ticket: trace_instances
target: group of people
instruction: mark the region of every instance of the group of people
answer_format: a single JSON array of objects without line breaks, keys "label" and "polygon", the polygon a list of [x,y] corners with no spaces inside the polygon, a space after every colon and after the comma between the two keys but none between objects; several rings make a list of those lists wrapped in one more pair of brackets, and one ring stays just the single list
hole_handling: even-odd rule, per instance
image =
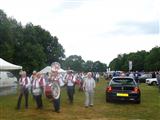
[{"label": "group of people", "polygon": [[[21,102],[23,95],[25,99],[25,107],[27,110],[28,106],[29,93],[31,93],[36,103],[37,109],[41,109],[43,108],[42,95],[45,94],[45,90],[50,83],[55,82],[59,87],[60,89],[62,86],[66,86],[66,89],[70,105],[71,103],[72,105],[74,101],[75,85],[77,82],[80,87],[79,90],[83,90],[85,94],[85,107],[93,106],[94,92],[95,86],[96,88],[96,83],[93,77],[91,72],[89,72],[82,78],[81,79],[79,75],[74,75],[72,71],[70,70],[69,69],[67,73],[63,78],[60,73],[56,70],[51,70],[51,73],[47,77],[42,75],[40,72],[33,71],[33,73],[30,78],[28,77],[25,71],[21,71],[20,73],[19,86],[19,95],[17,105],[17,107],[15,108],[20,109],[21,107]],[[60,96],[61,96],[60,94],[58,98],[51,98],[50,101],[52,102],[54,109],[55,112],[59,113],[60,111]],[[82,81],[80,82],[77,81]],[[62,83],[63,81],[63,85]],[[83,81],[83,84],[82,82]]]},{"label": "group of people", "polygon": [[19,87],[19,95],[17,105],[17,109],[20,109],[21,105],[21,101],[23,96],[25,97],[25,107],[27,110],[28,106],[28,101],[30,90],[32,94],[34,99],[35,99],[37,106],[37,108],[42,108],[43,106],[42,99],[42,95],[45,88],[45,81],[43,77],[41,77],[41,73],[35,71],[34,70],[32,75],[29,79],[29,77],[27,77],[27,75],[26,71],[22,71],[20,72]]}]

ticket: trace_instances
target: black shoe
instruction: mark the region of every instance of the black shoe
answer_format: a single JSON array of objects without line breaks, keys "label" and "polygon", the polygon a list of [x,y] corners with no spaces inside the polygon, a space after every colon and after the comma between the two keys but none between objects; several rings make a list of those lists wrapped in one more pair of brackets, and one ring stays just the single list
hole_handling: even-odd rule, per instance
[{"label": "black shoe", "polygon": [[73,101],[68,102],[71,104],[73,104]]},{"label": "black shoe", "polygon": [[43,107],[36,107],[36,109],[43,109]]},{"label": "black shoe", "polygon": [[16,110],[20,110],[20,108],[18,107],[15,108]]},{"label": "black shoe", "polygon": [[59,113],[61,112],[58,110],[54,112]]}]

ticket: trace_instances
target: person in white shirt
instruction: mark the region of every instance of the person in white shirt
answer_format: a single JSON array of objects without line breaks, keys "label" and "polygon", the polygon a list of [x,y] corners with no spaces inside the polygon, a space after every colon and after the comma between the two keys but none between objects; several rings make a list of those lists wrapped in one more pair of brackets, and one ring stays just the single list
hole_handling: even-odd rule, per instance
[{"label": "person in white shirt", "polygon": [[85,106],[86,108],[90,106],[91,106],[92,108],[93,104],[94,90],[96,86],[95,81],[92,76],[92,73],[90,72],[87,73],[87,78],[85,78],[83,85],[83,89],[85,93]]},{"label": "person in white shirt", "polygon": [[24,94],[25,100],[25,107],[27,110],[28,106],[28,97],[29,93],[30,81],[29,77],[26,76],[26,72],[24,71],[21,72],[21,78],[20,76],[19,83],[20,93],[18,99],[17,105],[17,109],[20,109],[21,103],[21,101]]},{"label": "person in white shirt", "polygon": [[159,92],[160,92],[160,70],[158,73],[157,71],[156,77],[157,79]]},{"label": "person in white shirt", "polygon": [[42,109],[43,107],[42,99],[42,95],[44,91],[45,84],[45,80],[42,76],[40,72],[39,71],[36,75],[36,77],[37,78],[33,79],[32,84],[32,92],[37,105],[37,109]]},{"label": "person in white shirt", "polygon": [[67,87],[67,93],[70,104],[73,104],[74,97],[75,85],[75,79],[73,74],[71,70],[68,70],[67,75],[65,77],[65,81],[64,82],[66,83]]},{"label": "person in white shirt", "polygon": [[98,72],[97,71],[95,78],[96,76],[96,82],[99,82],[99,78],[100,76]]},{"label": "person in white shirt", "polygon": [[36,74],[38,73],[34,70],[32,73],[32,75],[30,77],[31,84],[30,89],[31,93],[33,96],[34,99],[34,96],[32,92],[33,92],[32,87],[34,79],[36,79]]}]

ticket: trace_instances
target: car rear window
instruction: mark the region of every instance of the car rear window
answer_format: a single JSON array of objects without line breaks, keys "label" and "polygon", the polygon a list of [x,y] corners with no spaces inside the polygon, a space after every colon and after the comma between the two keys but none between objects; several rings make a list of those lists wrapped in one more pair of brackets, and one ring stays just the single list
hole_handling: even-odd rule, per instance
[{"label": "car rear window", "polygon": [[111,84],[117,84],[130,85],[135,85],[135,83],[133,79],[131,78],[113,78],[111,82]]}]

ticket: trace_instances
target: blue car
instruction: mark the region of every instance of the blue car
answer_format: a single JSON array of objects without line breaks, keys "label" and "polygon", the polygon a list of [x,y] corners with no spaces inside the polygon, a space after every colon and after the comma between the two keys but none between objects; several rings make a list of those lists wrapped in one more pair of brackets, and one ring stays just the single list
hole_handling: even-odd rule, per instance
[{"label": "blue car", "polygon": [[110,81],[106,88],[106,102],[111,102],[116,100],[121,101],[133,101],[138,104],[140,104],[141,100],[141,94],[140,89],[138,85],[134,79],[130,77],[113,77]]}]

